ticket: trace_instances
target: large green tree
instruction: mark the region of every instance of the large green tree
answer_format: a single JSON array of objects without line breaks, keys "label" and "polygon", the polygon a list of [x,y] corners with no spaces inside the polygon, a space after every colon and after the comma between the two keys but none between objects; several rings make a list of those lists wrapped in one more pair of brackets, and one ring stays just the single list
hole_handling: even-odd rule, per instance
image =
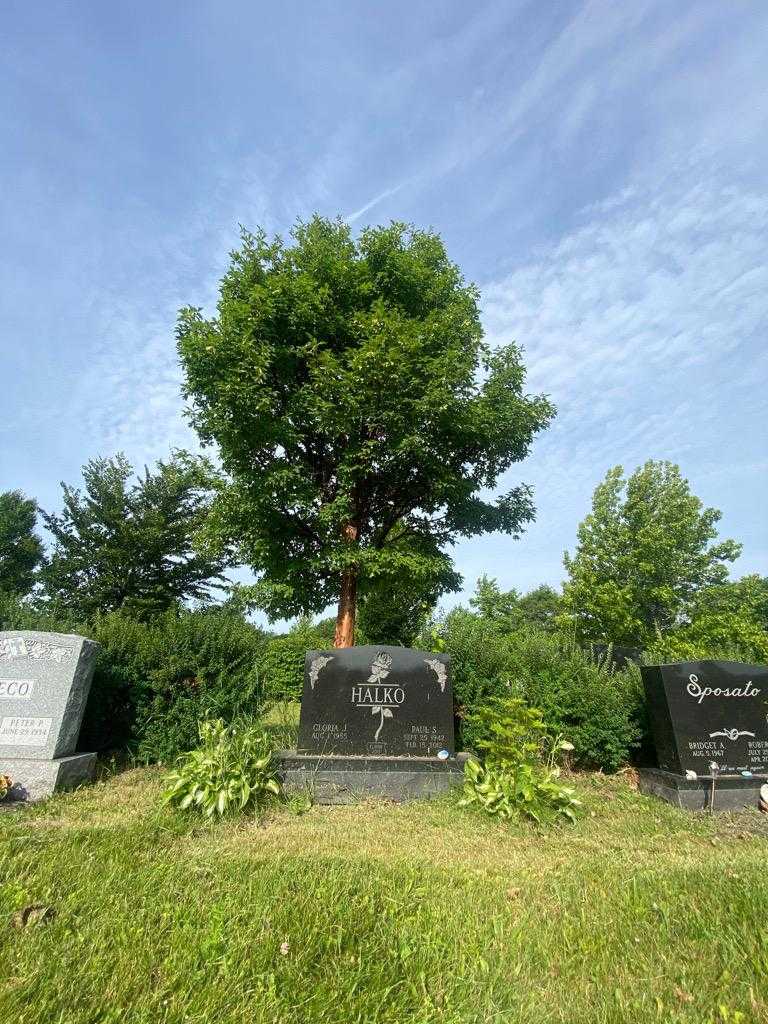
[{"label": "large green tree", "polygon": [[490,578],[484,573],[477,581],[474,595],[469,600],[470,605],[480,617],[490,623],[501,632],[512,632],[520,628],[524,624],[520,608],[520,594],[514,587],[508,591],[502,591],[495,578]]},{"label": "large green tree", "polygon": [[0,492],[0,595],[25,596],[32,589],[36,569],[43,557],[43,543],[35,531],[37,512],[36,502],[24,496],[20,490]]},{"label": "large green tree", "polygon": [[705,507],[691,491],[678,466],[669,462],[648,461],[626,480],[621,466],[611,469],[594,493],[591,512],[578,527],[578,544],[574,555],[563,556],[568,578],[564,588],[564,606],[582,639],[644,646],[683,620],[704,588],[723,584],[729,575],[726,563],[738,557],[742,546],[730,539],[715,544],[720,511]]},{"label": "large green tree", "polygon": [[544,396],[526,396],[521,352],[512,345],[491,350],[483,343],[476,288],[465,283],[437,235],[400,224],[367,229],[354,239],[347,223],[317,218],[294,227],[291,242],[246,232],[221,285],[217,315],[209,319],[196,307],[180,312],[178,342],[194,424],[204,442],[216,442],[228,480],[214,506],[208,532],[213,543],[236,543],[242,560],[261,576],[253,597],[273,617],[316,612],[338,601],[336,645],[353,644],[357,594],[408,575],[417,590],[427,591],[444,567],[447,547],[457,538],[495,530],[517,535],[534,514],[529,487],[520,484],[495,499],[489,493],[506,469],[526,456],[535,433],[547,425],[554,411]]},{"label": "large green tree", "polygon": [[211,468],[208,462],[177,452],[169,459],[134,479],[133,468],[122,454],[113,459],[93,459],[83,467],[84,491],[63,484],[63,509],[61,514],[43,513],[43,518],[54,539],[53,553],[42,571],[44,596],[73,614],[88,617],[96,613],[122,609],[138,617],[153,615],[188,599],[204,599],[223,578],[222,573],[231,560],[226,549],[212,555],[195,549],[192,543],[208,512],[211,500]]}]

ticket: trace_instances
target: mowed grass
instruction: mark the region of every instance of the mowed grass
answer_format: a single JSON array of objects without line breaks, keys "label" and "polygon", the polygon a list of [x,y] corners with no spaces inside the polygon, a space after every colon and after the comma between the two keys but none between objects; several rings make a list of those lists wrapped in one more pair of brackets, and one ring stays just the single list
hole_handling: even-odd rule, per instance
[{"label": "mowed grass", "polygon": [[[84,1024],[92,1022],[230,1022],[416,1024],[439,1022],[707,1022],[768,1020],[768,823],[756,811],[712,819],[682,813],[636,794],[625,778],[579,777],[585,814],[578,824],[541,832],[526,825],[504,826],[457,807],[454,800],[403,805],[374,802],[348,807],[314,807],[298,818],[279,806],[260,821],[246,818],[212,826],[160,807],[161,777],[156,769],[133,770],[34,808],[0,813],[1,881],[0,1021],[4,1024]],[[13,913],[34,902],[56,908],[53,921],[19,929],[12,925]]]}]

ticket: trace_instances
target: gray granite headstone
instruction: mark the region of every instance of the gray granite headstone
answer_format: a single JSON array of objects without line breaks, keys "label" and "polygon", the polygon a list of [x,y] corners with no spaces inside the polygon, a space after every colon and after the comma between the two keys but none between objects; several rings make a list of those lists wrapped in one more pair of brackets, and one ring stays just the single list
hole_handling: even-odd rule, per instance
[{"label": "gray granite headstone", "polygon": [[0,771],[10,775],[14,782],[11,797],[34,799],[47,795],[64,784],[73,784],[91,774],[95,755],[74,753],[94,670],[97,645],[81,636],[31,631],[0,631]]}]

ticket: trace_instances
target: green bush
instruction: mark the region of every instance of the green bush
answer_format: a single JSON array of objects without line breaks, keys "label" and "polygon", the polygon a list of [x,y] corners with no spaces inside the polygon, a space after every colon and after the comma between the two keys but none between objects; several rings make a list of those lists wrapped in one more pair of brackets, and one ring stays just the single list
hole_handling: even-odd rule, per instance
[{"label": "green bush", "polygon": [[458,732],[457,740],[460,746],[474,750],[473,726],[467,719],[476,710],[486,705],[491,698],[510,695],[512,663],[509,636],[501,634],[493,623],[461,608],[457,608],[432,626],[417,639],[418,646],[428,650],[443,651],[451,655],[453,684]]},{"label": "green bush", "polygon": [[327,620],[316,625],[303,618],[288,633],[270,638],[266,645],[260,664],[262,683],[262,697],[266,704],[282,701],[299,701],[302,695],[305,657],[307,650],[331,648],[333,641],[333,623]]},{"label": "green bush", "polygon": [[645,730],[645,702],[639,672],[633,665],[621,671],[613,669],[608,657],[597,661],[570,638],[533,630],[525,630],[511,636],[512,683],[514,690],[530,704],[541,710],[550,733],[564,735],[574,746],[574,760],[579,765],[613,772],[626,763],[642,741]]},{"label": "green bush", "polygon": [[259,663],[266,644],[266,635],[231,608],[214,607],[170,611],[150,621],[141,622],[119,613],[104,615],[87,624],[68,621],[32,606],[4,601],[0,609],[0,629],[35,629],[78,633],[96,641],[100,648],[79,742],[80,749],[112,750],[127,749],[143,761],[168,760],[197,743],[198,721],[211,715],[229,720],[241,712],[256,713],[260,701],[261,689]]},{"label": "green bush", "polygon": [[[222,717],[228,722],[241,713],[256,714],[261,696],[259,661],[266,642],[262,632],[236,614],[215,609],[164,616],[153,624],[156,659],[147,676],[134,690],[142,698],[136,708],[134,734],[139,758],[146,760],[168,760],[182,750],[190,749],[196,741],[199,720],[208,717]],[[111,636],[108,650],[112,654],[116,649]],[[122,665],[121,658],[113,658],[113,664]],[[104,630],[99,630],[99,639],[104,640]]]},{"label": "green bush", "polygon": [[178,758],[176,768],[166,779],[165,801],[186,809],[196,810],[208,817],[240,812],[250,808],[257,809],[268,797],[279,795],[281,791],[276,775],[276,763],[266,733],[260,728],[246,721],[235,722],[227,727],[221,718],[199,723],[199,747]]},{"label": "green bush", "polygon": [[460,745],[469,750],[478,749],[478,711],[492,704],[494,699],[515,696],[540,709],[550,735],[563,734],[574,744],[574,762],[582,766],[614,771],[628,761],[645,736],[645,704],[639,672],[632,666],[620,671],[612,669],[607,658],[597,661],[569,637],[528,627],[512,633],[500,633],[491,622],[460,607],[432,627],[432,635],[423,635],[421,641],[451,653]]},{"label": "green bush", "polygon": [[680,661],[696,661],[711,660],[738,661],[746,663],[768,664],[768,634],[749,623],[734,623],[729,616],[723,615],[716,625],[703,619],[693,626],[684,627],[656,637],[655,643],[644,651],[643,664],[656,664]]}]

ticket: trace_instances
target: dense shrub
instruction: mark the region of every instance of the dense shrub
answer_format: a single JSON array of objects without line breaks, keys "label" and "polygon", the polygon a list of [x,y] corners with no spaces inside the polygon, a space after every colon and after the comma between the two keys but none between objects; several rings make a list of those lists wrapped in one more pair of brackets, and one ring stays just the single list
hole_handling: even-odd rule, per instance
[{"label": "dense shrub", "polygon": [[515,696],[542,710],[549,732],[565,736],[574,746],[574,761],[581,765],[615,772],[640,745],[645,729],[644,699],[638,670],[613,671],[605,659],[595,661],[590,652],[581,650],[573,640],[558,634],[527,628],[511,633],[499,633],[488,620],[459,608],[433,627],[436,645],[452,655],[460,745],[473,750],[478,739],[475,713],[497,698]]},{"label": "dense shrub", "polygon": [[301,619],[288,633],[270,638],[266,645],[260,665],[262,684],[262,697],[266,704],[281,701],[299,701],[302,693],[305,656],[308,650],[329,648],[333,642],[333,622],[328,620],[313,625],[308,619]]},{"label": "dense shrub", "polygon": [[227,607],[171,611],[151,621],[140,622],[118,612],[102,616],[87,624],[51,618],[50,614],[24,604],[4,602],[0,610],[0,629],[34,629],[80,633],[101,644],[79,743],[82,749],[111,750],[127,748],[143,761],[167,760],[197,744],[199,720],[213,715],[229,721],[240,712],[256,712],[260,697],[259,659],[266,645],[266,635]]},{"label": "dense shrub", "polygon": [[509,636],[500,633],[493,622],[458,607],[441,621],[435,623],[417,639],[417,644],[425,649],[443,651],[452,657],[453,686],[457,717],[463,743],[471,748],[472,726],[465,720],[473,711],[485,705],[491,697],[509,695],[512,666],[512,662]]},{"label": "dense shrub", "polygon": [[[148,676],[148,687],[142,686],[139,691],[142,700],[136,709],[134,732],[138,757],[149,760],[165,760],[195,745],[198,737],[198,722],[205,717],[220,717],[229,721],[239,714],[257,712],[260,695],[259,655],[264,651],[265,638],[260,631],[235,614],[213,610],[165,616],[152,625],[158,657]],[[108,649],[111,654],[117,650],[111,636]],[[103,628],[99,637],[107,645]],[[113,656],[113,663],[121,664],[120,658]]]},{"label": "dense shrub", "polygon": [[768,664],[768,634],[751,623],[735,621],[729,615],[724,615],[716,623],[702,620],[692,626],[684,627],[656,638],[656,642],[644,652],[643,663],[654,664],[682,661],[722,660],[749,663]]},{"label": "dense shrub", "polygon": [[641,744],[645,728],[644,698],[639,672],[633,665],[622,671],[612,669],[609,659],[595,660],[589,652],[583,650],[570,638],[527,629],[511,636],[512,688],[530,704],[541,709],[549,731],[564,735],[574,746],[574,760],[581,765],[615,772]]}]

